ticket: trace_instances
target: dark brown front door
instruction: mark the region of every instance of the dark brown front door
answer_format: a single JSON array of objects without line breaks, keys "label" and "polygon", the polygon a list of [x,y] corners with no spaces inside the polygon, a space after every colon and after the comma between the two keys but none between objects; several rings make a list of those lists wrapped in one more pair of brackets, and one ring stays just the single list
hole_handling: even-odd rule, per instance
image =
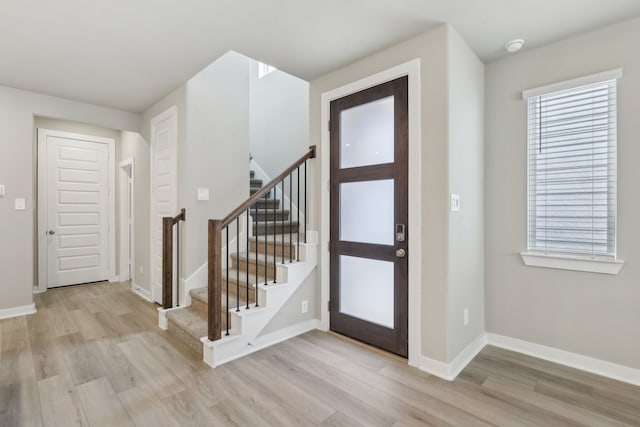
[{"label": "dark brown front door", "polygon": [[330,299],[330,326],[331,330],[405,357],[408,353],[407,333],[408,329],[408,244],[409,232],[407,228],[408,208],[408,77],[403,77],[330,102],[331,173],[331,220],[330,243],[331,280]]}]

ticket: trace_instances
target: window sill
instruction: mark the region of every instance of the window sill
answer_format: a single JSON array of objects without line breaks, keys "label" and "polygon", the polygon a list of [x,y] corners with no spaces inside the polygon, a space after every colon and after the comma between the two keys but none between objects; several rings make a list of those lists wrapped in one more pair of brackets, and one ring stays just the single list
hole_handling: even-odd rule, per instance
[{"label": "window sill", "polygon": [[535,267],[539,267],[559,269],[617,275],[625,262],[621,260],[592,258],[584,256],[577,256],[539,253],[533,252],[522,252],[520,254],[525,265]]}]

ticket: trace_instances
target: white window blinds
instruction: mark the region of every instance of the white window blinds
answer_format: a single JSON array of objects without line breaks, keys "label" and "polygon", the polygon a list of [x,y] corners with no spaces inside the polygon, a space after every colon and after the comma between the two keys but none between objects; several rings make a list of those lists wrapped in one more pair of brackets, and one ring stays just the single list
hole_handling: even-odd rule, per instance
[{"label": "white window blinds", "polygon": [[615,257],[616,240],[616,163],[616,80],[613,79],[545,93],[540,93],[527,97],[528,109],[528,250],[537,252]]}]

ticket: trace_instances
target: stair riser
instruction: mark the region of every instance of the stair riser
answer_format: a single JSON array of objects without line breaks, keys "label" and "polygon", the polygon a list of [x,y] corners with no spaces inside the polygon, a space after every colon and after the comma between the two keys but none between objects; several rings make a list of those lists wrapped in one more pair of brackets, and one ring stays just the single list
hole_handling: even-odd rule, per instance
[{"label": "stair riser", "polygon": [[[284,228],[281,223],[272,224],[258,223],[257,228],[255,224],[253,226],[253,234],[261,236],[268,235],[287,233],[297,233],[299,228],[298,224],[295,222],[291,224],[284,224]],[[284,239],[286,240],[287,235]]]},{"label": "stair riser", "polygon": [[[297,257],[296,248],[297,239],[294,235],[293,246],[288,243],[289,235],[285,234],[285,242],[284,247],[280,240],[275,244],[272,242],[266,242],[266,254],[271,255],[276,254],[279,260],[282,261],[283,248],[284,250],[284,256],[285,260],[296,259]],[[265,255],[265,242],[258,241],[256,245],[256,240],[250,240],[250,252],[257,252],[261,255]]]},{"label": "stair riser", "polygon": [[249,185],[251,185],[253,187],[262,187],[262,180],[257,178],[250,178],[249,181]]},{"label": "stair riser", "polygon": [[264,209],[258,211],[257,215],[254,209],[250,213],[252,220],[255,220],[256,215],[259,222],[260,221],[266,221],[264,220],[273,221],[274,219],[274,215],[277,222],[282,220],[289,221],[289,211],[279,211],[271,209],[266,211],[266,213]]},{"label": "stair riser", "polygon": [[[237,283],[234,275],[232,280],[231,276],[229,279],[229,293],[230,307],[235,309],[237,299],[236,297],[238,288]],[[241,305],[246,305],[247,288],[245,283],[240,283],[239,289],[240,293],[239,294]],[[255,300],[255,289],[252,284],[249,287],[249,302],[254,304]],[[225,277],[222,277],[222,291],[225,292],[227,284]],[[241,280],[245,277],[246,279],[246,271],[241,272]],[[250,282],[255,281],[255,275],[250,275]],[[226,298],[223,294],[223,305],[226,301]]]},{"label": "stair riser", "polygon": [[192,298],[191,306],[191,310],[193,311],[199,315],[204,318],[208,318],[208,313],[207,304],[204,302],[198,299],[194,298]]},{"label": "stair riser", "polygon": [[257,207],[259,211],[261,210],[265,211],[265,205],[267,210],[279,209],[280,205],[280,200],[278,199],[266,199],[262,198],[257,201],[256,202],[251,208],[252,213],[255,209]]},{"label": "stair riser", "polygon": [[[264,199],[270,199],[271,197],[271,192],[267,192],[266,194],[261,197]],[[250,195],[253,195],[258,192],[259,189],[251,188],[250,189]]]},{"label": "stair riser", "polygon": [[[245,277],[247,269],[248,269],[250,276],[256,274],[256,268],[255,259],[247,264],[246,260],[240,260],[232,259],[232,268],[240,270],[241,277],[244,273]],[[266,266],[266,277],[268,281],[273,281],[275,268],[274,270],[273,260]],[[265,276],[265,267],[262,260],[259,259],[257,270],[258,275],[264,278]]]},{"label": "stair riser", "polygon": [[185,344],[198,354],[202,354],[202,343],[197,339],[193,337],[179,326],[172,321],[174,320],[168,320],[168,332],[173,336]]}]

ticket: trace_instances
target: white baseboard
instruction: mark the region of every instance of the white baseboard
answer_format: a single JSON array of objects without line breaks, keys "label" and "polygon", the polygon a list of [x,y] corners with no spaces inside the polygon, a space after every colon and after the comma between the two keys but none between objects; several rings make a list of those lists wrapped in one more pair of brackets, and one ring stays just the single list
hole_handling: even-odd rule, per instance
[{"label": "white baseboard", "polygon": [[148,290],[141,288],[134,283],[132,281],[131,286],[131,290],[136,294],[145,300],[149,302],[154,302],[152,298],[151,299],[151,294]]},{"label": "white baseboard", "polygon": [[421,355],[418,367],[421,370],[431,374],[450,381],[454,380],[473,358],[484,348],[487,343],[487,339],[486,334],[483,333],[470,344],[455,357],[450,363],[446,363]]},{"label": "white baseboard", "polygon": [[[220,360],[214,366],[219,366],[250,354],[302,334],[319,328],[320,324],[320,319],[311,319],[306,321],[266,334],[257,338],[248,344],[245,351],[233,355],[232,357]],[[208,340],[204,336],[202,339],[204,346],[203,350],[206,354]],[[206,355],[202,354],[205,356],[205,362],[211,365],[206,359]]]},{"label": "white baseboard", "polygon": [[20,316],[25,315],[35,314],[37,312],[36,308],[35,303],[31,303],[33,304],[23,306],[15,307],[4,309],[0,309],[0,319],[6,319]]},{"label": "white baseboard", "polygon": [[640,370],[594,358],[546,346],[518,339],[487,332],[487,344],[528,355],[534,357],[567,366],[627,383],[640,386]]}]

